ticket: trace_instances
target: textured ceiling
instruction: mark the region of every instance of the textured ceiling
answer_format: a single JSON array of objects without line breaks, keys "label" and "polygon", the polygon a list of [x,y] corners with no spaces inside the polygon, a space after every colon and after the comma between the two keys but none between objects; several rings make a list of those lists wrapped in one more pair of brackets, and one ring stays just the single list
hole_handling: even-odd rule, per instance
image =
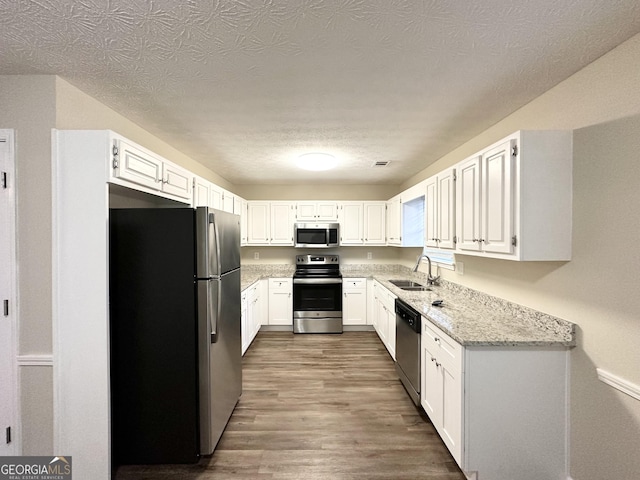
[{"label": "textured ceiling", "polygon": [[[0,74],[57,74],[134,121],[235,184],[273,184],[306,182],[392,184],[401,182],[640,31],[640,2],[636,0],[495,0],[489,1],[433,0],[182,0],[0,0]],[[297,154],[312,151],[333,152],[342,163],[332,172],[301,172],[292,164]],[[375,161],[392,161],[388,167],[371,167]]]}]

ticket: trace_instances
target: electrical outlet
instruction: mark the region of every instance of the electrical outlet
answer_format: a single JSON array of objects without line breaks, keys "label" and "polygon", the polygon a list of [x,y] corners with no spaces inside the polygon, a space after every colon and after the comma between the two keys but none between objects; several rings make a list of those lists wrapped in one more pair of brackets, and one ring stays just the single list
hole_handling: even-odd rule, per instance
[{"label": "electrical outlet", "polygon": [[464,263],[460,262],[456,262],[455,265],[455,270],[458,275],[463,275],[464,273]]},{"label": "electrical outlet", "polygon": [[372,259],[372,252],[367,252],[367,258],[368,260]]},{"label": "electrical outlet", "polygon": [[259,259],[259,252],[254,252],[254,259],[257,260]]}]

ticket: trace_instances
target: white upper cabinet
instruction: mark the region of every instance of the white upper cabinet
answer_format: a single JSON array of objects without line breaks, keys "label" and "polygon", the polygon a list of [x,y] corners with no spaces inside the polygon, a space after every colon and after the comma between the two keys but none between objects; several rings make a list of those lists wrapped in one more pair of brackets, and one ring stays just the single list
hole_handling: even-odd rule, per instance
[{"label": "white upper cabinet", "polygon": [[481,160],[481,199],[480,206],[481,230],[479,242],[483,251],[488,252],[512,254],[514,245],[512,239],[515,232],[513,226],[513,210],[514,204],[513,191],[513,161],[516,156],[512,154],[517,145],[515,139],[510,139],[484,153]]},{"label": "white upper cabinet", "polygon": [[284,245],[289,246],[293,245],[294,204],[289,202],[249,201],[247,204],[247,245]]},{"label": "white upper cabinet", "polygon": [[168,193],[188,199],[191,199],[192,195],[192,189],[193,175],[187,170],[170,163],[164,161],[163,166],[162,190]]},{"label": "white upper cabinet", "polygon": [[169,198],[178,198],[183,202],[186,198],[190,203],[192,199],[192,192],[193,174],[146,149],[118,136],[113,135],[112,146],[112,160],[110,181],[133,188],[150,193],[161,194]]},{"label": "white upper cabinet", "polygon": [[162,170],[163,160],[149,152],[142,149],[124,140],[116,140],[114,147],[114,156],[116,159],[114,163],[114,176],[126,180],[158,190],[160,188],[162,180]]},{"label": "white upper cabinet", "polygon": [[458,251],[480,251],[480,245],[477,240],[480,238],[480,167],[481,163],[479,155],[467,159],[460,163],[457,168],[458,175],[456,187],[456,225],[457,247]]},{"label": "white upper cabinet", "polygon": [[518,131],[457,165],[456,206],[456,252],[461,253],[524,261],[550,261],[571,260],[572,196],[572,131]]},{"label": "white upper cabinet", "polygon": [[363,202],[364,218],[364,243],[367,245],[386,245],[386,202]]},{"label": "white upper cabinet", "polygon": [[216,185],[212,184],[210,191],[210,199],[209,206],[216,209],[223,210],[223,205],[224,189]]},{"label": "white upper cabinet", "polygon": [[332,201],[298,201],[296,205],[296,222],[338,222],[338,202]]},{"label": "white upper cabinet", "polygon": [[366,201],[364,202],[342,202],[339,208],[339,212],[340,231],[341,239],[340,244],[344,246],[355,245],[386,245],[386,202]]},{"label": "white upper cabinet", "polygon": [[270,202],[249,201],[247,205],[247,218],[248,222],[247,235],[247,244],[252,245],[268,245],[270,242],[270,232],[271,228],[270,223]]},{"label": "white upper cabinet", "polygon": [[425,184],[425,245],[429,247],[451,249],[455,248],[455,182],[456,177],[454,168],[450,168],[428,179]]},{"label": "white upper cabinet", "polygon": [[270,239],[270,245],[286,245],[290,246],[294,244],[293,234],[294,228],[294,204],[290,202],[271,202],[270,207],[270,214],[271,218],[270,225],[271,230]]},{"label": "white upper cabinet", "polygon": [[208,181],[200,177],[194,177],[193,200],[193,206],[196,207],[209,206],[210,198],[211,183]]},{"label": "white upper cabinet", "polygon": [[390,245],[401,245],[401,231],[402,213],[401,211],[402,207],[400,195],[397,195],[387,202],[386,222],[387,242]]},{"label": "white upper cabinet", "polygon": [[363,204],[362,202],[343,202],[340,207],[339,222],[340,220],[340,245],[362,245],[364,242],[364,227]]},{"label": "white upper cabinet", "polygon": [[229,213],[234,213],[235,196],[231,193],[225,190],[223,191],[222,206],[222,210]]}]

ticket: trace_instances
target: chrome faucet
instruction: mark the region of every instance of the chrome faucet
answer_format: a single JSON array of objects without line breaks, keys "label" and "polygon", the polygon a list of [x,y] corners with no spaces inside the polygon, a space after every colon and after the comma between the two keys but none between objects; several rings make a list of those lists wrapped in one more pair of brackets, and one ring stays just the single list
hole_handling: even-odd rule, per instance
[{"label": "chrome faucet", "polygon": [[426,258],[428,262],[428,270],[427,281],[428,285],[436,285],[440,278],[440,276],[433,277],[432,272],[432,264],[431,260],[429,256],[425,254],[422,254],[418,256],[416,264],[414,268],[413,267],[413,272],[417,272],[418,269],[421,262],[422,258]]}]

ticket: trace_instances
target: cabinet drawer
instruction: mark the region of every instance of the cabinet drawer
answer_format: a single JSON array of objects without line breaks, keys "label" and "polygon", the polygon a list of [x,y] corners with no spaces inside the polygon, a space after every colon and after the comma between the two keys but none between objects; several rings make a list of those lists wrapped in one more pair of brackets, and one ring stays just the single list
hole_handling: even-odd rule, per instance
[{"label": "cabinet drawer", "polygon": [[422,320],[422,335],[421,339],[427,349],[432,352],[438,362],[445,366],[447,370],[455,374],[461,373],[462,369],[462,351],[463,347],[458,343],[452,339],[445,333],[431,324],[431,322],[423,317]]},{"label": "cabinet drawer", "polygon": [[343,279],[343,290],[347,290],[366,289],[366,278],[349,278],[347,279]]},{"label": "cabinet drawer", "polygon": [[292,288],[292,278],[269,278],[269,291],[279,290],[290,291]]}]

